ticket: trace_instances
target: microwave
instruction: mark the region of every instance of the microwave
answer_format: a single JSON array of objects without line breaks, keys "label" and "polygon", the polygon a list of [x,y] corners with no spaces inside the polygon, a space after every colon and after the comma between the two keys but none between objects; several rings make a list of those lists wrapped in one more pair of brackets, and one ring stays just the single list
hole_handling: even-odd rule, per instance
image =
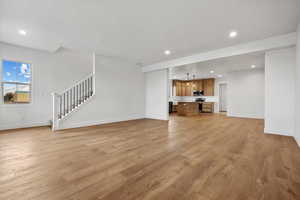
[{"label": "microwave", "polygon": [[193,92],[193,96],[203,96],[204,95],[204,91],[200,90],[201,91],[195,91]]}]

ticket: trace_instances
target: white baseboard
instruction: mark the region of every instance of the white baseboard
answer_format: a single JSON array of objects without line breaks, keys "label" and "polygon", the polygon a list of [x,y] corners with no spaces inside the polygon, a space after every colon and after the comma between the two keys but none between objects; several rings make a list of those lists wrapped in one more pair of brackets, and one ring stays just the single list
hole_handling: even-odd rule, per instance
[{"label": "white baseboard", "polygon": [[10,124],[2,125],[0,126],[0,130],[7,130],[11,129],[26,128],[36,127],[43,126],[48,126],[50,125],[50,121],[44,121],[42,122],[38,122],[22,123]]},{"label": "white baseboard", "polygon": [[169,120],[169,114],[166,116],[161,116],[149,114],[148,115],[147,113],[145,118],[149,119],[162,120]]},{"label": "white baseboard", "polygon": [[233,114],[227,113],[227,116],[230,117],[244,118],[257,119],[264,119],[264,117],[257,116],[251,115],[245,115]]},{"label": "white baseboard", "polygon": [[295,140],[298,145],[299,149],[300,147],[300,139],[299,139],[295,137],[294,138]]},{"label": "white baseboard", "polygon": [[288,136],[292,136],[294,135],[290,132],[292,131],[282,130],[275,130],[264,128],[264,133],[269,134],[281,135]]},{"label": "white baseboard", "polygon": [[104,124],[119,122],[126,121],[142,119],[145,119],[145,116],[143,115],[136,115],[134,116],[126,117],[115,119],[99,120],[91,121],[81,122],[69,123],[69,124],[65,126],[62,123],[62,127],[61,124],[58,130],[62,130],[74,128],[78,128],[83,127],[92,126]]},{"label": "white baseboard", "polygon": [[154,118],[146,117],[145,119],[158,120],[165,121],[169,121],[169,119],[158,118]]},{"label": "white baseboard", "polygon": [[299,148],[300,146],[300,140],[294,136],[291,132],[291,131],[278,130],[274,130],[266,129],[265,127],[264,132],[265,134],[269,134],[280,135],[293,137],[298,145]]}]

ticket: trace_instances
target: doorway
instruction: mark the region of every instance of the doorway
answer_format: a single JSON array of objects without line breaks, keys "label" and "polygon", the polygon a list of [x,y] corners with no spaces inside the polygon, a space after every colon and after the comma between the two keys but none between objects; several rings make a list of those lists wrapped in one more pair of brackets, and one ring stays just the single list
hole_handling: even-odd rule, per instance
[{"label": "doorway", "polygon": [[220,84],[219,87],[219,111],[222,112],[227,112],[227,84]]}]

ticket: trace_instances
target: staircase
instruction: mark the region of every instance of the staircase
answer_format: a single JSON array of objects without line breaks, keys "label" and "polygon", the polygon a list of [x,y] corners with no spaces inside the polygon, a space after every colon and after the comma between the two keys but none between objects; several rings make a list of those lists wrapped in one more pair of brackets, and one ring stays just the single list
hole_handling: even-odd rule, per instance
[{"label": "staircase", "polygon": [[72,113],[77,110],[95,95],[95,53],[93,56],[93,73],[78,82],[60,94],[56,93],[52,93],[53,103],[52,129],[53,131],[61,129],[60,128],[60,123],[65,119]]}]

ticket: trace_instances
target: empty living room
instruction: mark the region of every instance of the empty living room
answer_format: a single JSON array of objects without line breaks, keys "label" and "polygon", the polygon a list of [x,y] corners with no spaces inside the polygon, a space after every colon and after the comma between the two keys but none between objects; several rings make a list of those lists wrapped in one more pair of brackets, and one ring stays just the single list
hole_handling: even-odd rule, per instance
[{"label": "empty living room", "polygon": [[101,0],[0,0],[0,200],[219,200],[300,200],[300,0],[173,0],[153,1],[133,0],[129,1]]}]

